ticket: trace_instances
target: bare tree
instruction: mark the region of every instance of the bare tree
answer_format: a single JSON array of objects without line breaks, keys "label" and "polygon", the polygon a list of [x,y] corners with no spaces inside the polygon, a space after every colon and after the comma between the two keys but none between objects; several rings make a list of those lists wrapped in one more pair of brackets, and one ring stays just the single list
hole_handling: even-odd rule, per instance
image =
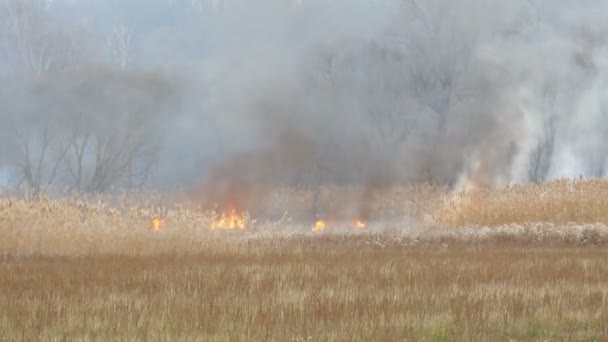
[{"label": "bare tree", "polygon": [[[173,90],[170,83],[155,73],[118,71],[103,69],[85,73],[69,74],[61,81],[65,86],[63,92],[68,92],[72,95],[67,101],[76,105],[69,109],[71,114],[71,131],[66,164],[72,189],[80,191],[97,192],[105,191],[115,186],[139,187],[146,181],[158,161],[158,155],[162,135],[159,131],[163,124],[163,115],[173,97]],[[60,95],[49,95],[56,98]]]},{"label": "bare tree", "polygon": [[10,61],[14,71],[34,74],[38,76],[50,71],[62,70],[73,67],[82,61],[83,55],[86,51],[86,31],[82,28],[73,32],[65,32],[51,22],[44,11],[32,0],[9,0],[6,4],[0,8],[0,17],[4,23],[2,39],[4,45],[8,48],[5,52]]},{"label": "bare tree", "polygon": [[542,103],[540,114],[540,121],[541,128],[538,141],[530,155],[528,170],[528,176],[531,181],[538,183],[546,180],[552,165],[552,161],[555,148],[556,128],[557,117],[555,112],[556,94],[555,89],[547,84],[544,88],[541,95]]},{"label": "bare tree", "polygon": [[33,195],[38,195],[43,188],[51,185],[55,181],[68,149],[65,141],[57,132],[58,128],[49,119],[44,122],[26,127],[17,125],[13,126],[13,141],[17,144],[11,145],[14,149],[10,155],[9,159],[15,165],[20,176],[17,186],[25,185],[28,191]]},{"label": "bare tree", "polygon": [[427,108],[436,123],[439,135],[444,136],[450,111],[460,103],[480,95],[477,91],[481,89],[483,78],[479,78],[479,73],[475,68],[479,66],[475,58],[474,53],[477,47],[480,32],[466,18],[466,14],[456,10],[451,11],[439,1],[431,1],[423,3],[417,0],[406,0],[405,5],[406,17],[409,22],[403,35],[404,50],[408,61],[406,68],[411,92],[420,104]]},{"label": "bare tree", "polygon": [[[126,71],[128,66],[132,63],[133,59],[132,52],[133,48],[132,44],[134,31],[133,27],[128,27],[124,25],[119,25],[113,30],[110,42],[110,47],[114,62],[119,66],[120,70]],[[127,164],[127,185],[130,189],[134,186],[135,170],[134,172],[135,165],[133,165],[135,157],[139,151],[139,144],[135,143],[132,138],[126,141],[129,155],[127,159],[131,161]],[[145,168],[147,169],[145,178],[147,179],[148,167]]]},{"label": "bare tree", "polygon": [[[58,177],[67,151],[67,144],[61,124],[61,114],[51,108],[38,107],[36,102],[19,104],[20,100],[35,96],[38,89],[34,84],[49,73],[64,70],[75,65],[84,52],[84,45],[80,45],[84,38],[83,32],[73,36],[63,32],[53,25],[34,1],[9,0],[0,10],[0,16],[3,20],[2,36],[0,36],[7,65],[9,64],[13,82],[20,79],[25,81],[17,83],[15,87],[11,84],[6,87],[3,109],[5,122],[10,123],[10,129],[4,133],[5,140],[2,144],[9,146],[8,157],[19,175],[19,185],[26,185],[35,195],[45,186],[51,185]],[[18,92],[19,86],[26,86]]]},{"label": "bare tree", "polygon": [[14,75],[15,82],[1,92],[3,115],[12,125],[5,136],[4,149],[11,151],[9,161],[24,183],[37,192],[46,185],[66,186],[75,191],[104,191],[113,186],[137,187],[145,182],[157,160],[160,136],[156,131],[166,103],[172,96],[172,86],[158,73],[127,70],[131,62],[132,30],[121,26],[114,33],[113,51],[119,71],[103,68],[82,67],[88,62],[86,52],[86,31],[80,30],[66,32],[55,27],[33,4],[11,0],[3,13],[8,16],[10,34],[3,40],[9,48],[11,61],[20,71]]},{"label": "bare tree", "polygon": [[488,87],[487,78],[483,73],[484,65],[475,56],[481,33],[477,27],[479,23],[472,25],[468,17],[474,15],[476,6],[466,6],[466,11],[448,6],[442,1],[428,1],[408,0],[403,2],[403,22],[396,34],[398,42],[402,47],[405,62],[402,68],[408,94],[411,100],[410,109],[416,113],[417,119],[432,124],[434,129],[426,134],[433,135],[421,150],[425,157],[416,162],[420,167],[418,180],[446,184],[454,184],[466,163],[465,146],[460,146],[461,154],[457,153],[455,143],[450,141],[448,129],[464,119],[458,118],[461,113],[476,113],[492,95],[487,93],[493,88]]},{"label": "bare tree", "polygon": [[[386,42],[378,41],[365,42],[367,43],[343,46],[340,52],[323,47],[319,54],[315,86],[323,94],[332,94],[333,100],[337,102],[343,101],[346,105],[344,111],[349,112],[353,120],[361,120],[364,141],[369,151],[378,157],[378,161],[394,158],[399,148],[408,137],[415,127],[417,118],[413,109],[407,81],[402,70],[406,65],[405,57],[399,49]],[[355,110],[347,106],[354,103]]]},{"label": "bare tree", "polygon": [[15,66],[19,65],[24,69],[31,71],[39,75],[49,70],[53,61],[52,52],[53,46],[49,35],[48,22],[44,16],[39,11],[32,1],[22,1],[12,0],[7,2],[2,11],[2,15],[6,32],[4,37],[11,49],[13,62]]},{"label": "bare tree", "polygon": [[112,59],[112,63],[118,65],[120,69],[124,71],[132,63],[133,55],[132,57],[133,42],[132,44],[133,39],[134,29],[125,25],[120,25],[115,27],[110,38],[109,47]]}]

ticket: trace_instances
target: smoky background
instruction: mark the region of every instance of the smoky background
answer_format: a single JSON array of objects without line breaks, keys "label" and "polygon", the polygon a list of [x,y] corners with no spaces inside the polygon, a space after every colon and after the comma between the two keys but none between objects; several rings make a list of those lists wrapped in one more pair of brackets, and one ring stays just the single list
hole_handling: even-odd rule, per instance
[{"label": "smoky background", "polygon": [[607,76],[606,5],[600,1],[512,1],[380,0],[376,1],[198,0],[62,1],[0,0],[0,146],[0,179],[5,189],[20,189],[34,195],[47,188],[60,192],[102,192],[146,188],[165,189],[184,188],[210,202],[250,207],[270,196],[270,189],[283,186],[319,187],[323,185],[359,186],[356,211],[366,212],[366,197],[395,185],[427,183],[458,190],[473,186],[543,181],[563,177],[605,177],[608,165]]}]

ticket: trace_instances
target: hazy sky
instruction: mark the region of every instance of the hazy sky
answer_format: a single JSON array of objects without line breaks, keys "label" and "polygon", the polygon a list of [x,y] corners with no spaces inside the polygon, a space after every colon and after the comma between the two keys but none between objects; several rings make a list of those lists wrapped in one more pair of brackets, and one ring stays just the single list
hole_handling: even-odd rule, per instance
[{"label": "hazy sky", "polygon": [[[238,166],[250,169],[253,177],[272,177],[302,180],[300,173],[320,173],[326,181],[376,177],[376,173],[401,180],[447,182],[453,185],[475,182],[505,183],[531,180],[531,164],[540,163],[542,177],[605,176],[608,165],[606,142],[608,45],[606,41],[608,6],[605,1],[543,0],[488,1],[310,0],[299,1],[277,0],[128,0],[58,0],[42,2],[45,14],[62,33],[85,29],[91,50],[84,65],[105,65],[119,69],[109,47],[119,30],[130,33],[125,83],[150,74],[171,84],[177,97],[155,130],[162,146],[153,180],[155,184],[178,185],[202,181],[207,175]],[[38,101],[26,90],[22,97],[10,97],[4,108],[19,107],[18,101]],[[56,78],[68,89],[90,73]],[[110,95],[120,97],[120,86],[96,83]],[[82,108],[92,105],[83,99]],[[131,100],[130,106],[143,107]]]}]

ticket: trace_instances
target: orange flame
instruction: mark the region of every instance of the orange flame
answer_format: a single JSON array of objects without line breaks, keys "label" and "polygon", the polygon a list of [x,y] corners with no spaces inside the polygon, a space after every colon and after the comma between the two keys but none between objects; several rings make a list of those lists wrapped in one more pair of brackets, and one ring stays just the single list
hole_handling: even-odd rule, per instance
[{"label": "orange flame", "polygon": [[326,224],[325,221],[321,220],[317,220],[314,224],[312,228],[313,233],[314,232],[318,232],[322,231],[326,228]]},{"label": "orange flame", "polygon": [[164,222],[161,218],[155,217],[151,222],[150,228],[154,231],[159,231],[161,228]]},{"label": "orange flame", "polygon": [[367,225],[365,221],[358,219],[354,221],[353,222],[353,227],[357,229],[364,229],[366,226]]},{"label": "orange flame", "polygon": [[244,215],[238,213],[234,208],[227,213],[224,213],[214,218],[211,224],[211,230],[230,230],[241,229],[241,230],[246,228],[246,220]]}]

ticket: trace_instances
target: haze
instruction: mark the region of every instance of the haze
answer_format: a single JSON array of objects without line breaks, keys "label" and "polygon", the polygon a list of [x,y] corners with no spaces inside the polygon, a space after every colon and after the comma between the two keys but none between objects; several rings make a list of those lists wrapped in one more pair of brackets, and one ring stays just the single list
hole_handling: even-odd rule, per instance
[{"label": "haze", "polygon": [[331,183],[376,185],[427,182],[459,189],[470,185],[536,182],[563,177],[605,177],[608,171],[608,42],[605,37],[608,9],[601,1],[363,0],[341,1],[317,0],[199,0],[60,1],[0,0],[0,146],[0,180],[5,188],[53,188],[92,192],[144,187],[179,187],[205,184],[234,183],[305,185]]}]

